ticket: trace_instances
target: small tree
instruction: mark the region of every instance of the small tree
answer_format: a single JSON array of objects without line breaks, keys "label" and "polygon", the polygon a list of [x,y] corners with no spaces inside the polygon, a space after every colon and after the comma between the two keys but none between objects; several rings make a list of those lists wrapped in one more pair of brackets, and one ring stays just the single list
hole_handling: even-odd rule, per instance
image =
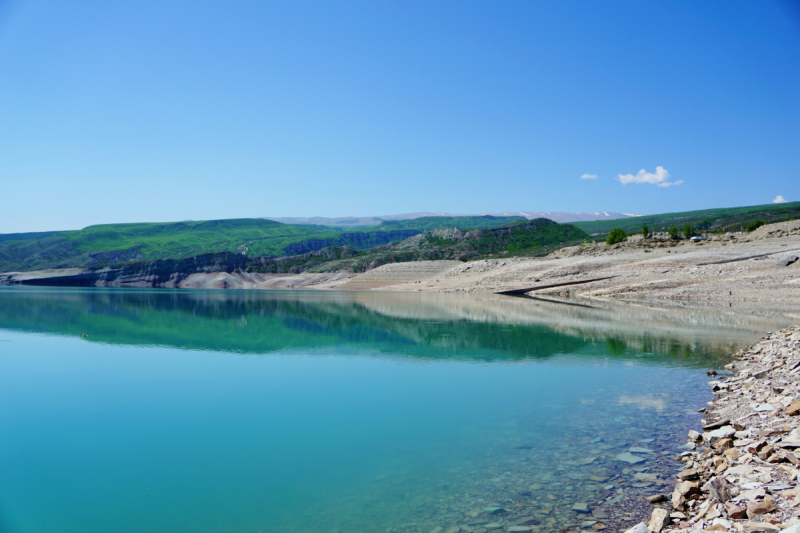
[{"label": "small tree", "polygon": [[649,237],[650,233],[650,232],[647,226],[646,222],[644,222],[642,228],[642,235],[644,239],[647,239]]},{"label": "small tree", "polygon": [[766,224],[766,221],[759,219],[753,221],[749,224],[747,228],[747,232],[751,232]]},{"label": "small tree", "polygon": [[609,234],[606,241],[607,245],[611,245],[622,242],[626,237],[624,230],[620,228],[613,228]]},{"label": "small tree", "polygon": [[687,239],[692,237],[696,235],[692,227],[688,222],[684,227],[684,235]]},{"label": "small tree", "polygon": [[668,230],[669,237],[673,240],[678,240],[680,237],[678,228],[675,225]]}]

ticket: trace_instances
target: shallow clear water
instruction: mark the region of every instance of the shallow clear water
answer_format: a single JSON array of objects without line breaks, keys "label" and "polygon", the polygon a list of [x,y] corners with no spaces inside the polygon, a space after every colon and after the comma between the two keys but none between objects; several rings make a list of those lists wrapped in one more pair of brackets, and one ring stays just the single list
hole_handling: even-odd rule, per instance
[{"label": "shallow clear water", "polygon": [[[613,513],[628,500],[664,489],[687,430],[699,424],[696,410],[709,399],[704,370],[722,365],[733,346],[755,339],[765,323],[735,324],[715,337],[703,334],[709,327],[690,314],[663,318],[525,299],[296,292],[52,290],[2,289],[0,299],[0,532],[39,532],[238,532],[425,531],[462,525],[465,531],[507,526],[529,515],[538,531],[585,528],[592,516],[571,510],[576,502]],[[643,462],[633,465],[615,458],[633,446],[644,447]],[[657,473],[656,481],[636,479],[636,473]],[[504,508],[496,515],[484,510],[493,505]]]}]

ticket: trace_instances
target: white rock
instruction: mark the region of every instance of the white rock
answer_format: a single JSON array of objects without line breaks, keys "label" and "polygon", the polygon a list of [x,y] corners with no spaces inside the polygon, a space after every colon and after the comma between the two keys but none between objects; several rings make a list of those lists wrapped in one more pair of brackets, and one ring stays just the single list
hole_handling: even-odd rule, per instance
[{"label": "white rock", "polygon": [[650,521],[648,525],[648,530],[654,533],[660,533],[662,530],[670,521],[668,510],[663,508],[657,508],[653,510]]},{"label": "white rock", "polygon": [[737,432],[734,428],[730,426],[723,426],[723,427],[710,432],[704,433],[704,438],[707,442],[712,439],[719,439],[724,438],[731,437]]},{"label": "white rock", "polygon": [[760,498],[764,498],[765,494],[765,490],[762,488],[751,490],[746,491],[740,495],[737,499],[744,499],[755,502]]},{"label": "white rock", "polygon": [[624,532],[627,533],[649,533],[649,529],[645,523],[639,523],[628,530]]}]

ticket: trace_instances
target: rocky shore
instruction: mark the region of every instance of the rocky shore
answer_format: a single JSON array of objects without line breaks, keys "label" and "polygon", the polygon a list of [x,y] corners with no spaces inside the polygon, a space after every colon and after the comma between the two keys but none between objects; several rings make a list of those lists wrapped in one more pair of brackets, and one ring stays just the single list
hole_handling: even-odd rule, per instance
[{"label": "rocky shore", "polygon": [[625,533],[638,533],[676,531],[715,531],[777,533],[800,533],[800,494],[797,487],[800,464],[800,360],[800,325],[768,335],[754,345],[734,355],[735,361],[725,367],[731,374],[709,382],[717,398],[705,410],[706,421],[702,432],[690,431],[686,451],[678,458],[686,464],[679,474],[671,498],[652,497],[653,503],[664,503],[654,509],[649,523],[639,523]]}]

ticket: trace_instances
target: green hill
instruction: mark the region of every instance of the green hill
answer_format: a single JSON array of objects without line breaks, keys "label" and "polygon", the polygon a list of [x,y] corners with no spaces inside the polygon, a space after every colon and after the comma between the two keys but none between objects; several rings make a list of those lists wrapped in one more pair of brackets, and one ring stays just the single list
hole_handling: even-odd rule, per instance
[{"label": "green hill", "polygon": [[[409,220],[385,221],[375,226],[347,230],[317,225],[291,225],[264,219],[233,219],[206,221],[95,225],[76,231],[0,234],[0,272],[76,267],[187,258],[209,253],[232,253],[245,255],[249,258],[290,259],[275,266],[267,261],[263,266],[271,271],[344,268],[350,270],[360,270],[387,262],[434,259],[469,259],[502,255],[536,255],[587,238],[589,234],[602,237],[617,226],[628,233],[639,232],[644,222],[653,231],[665,231],[673,226],[683,227],[687,223],[700,231],[740,231],[757,218],[771,223],[800,217],[800,202],[660,214],[624,219],[576,223],[572,225],[559,224],[545,219],[527,221],[521,217],[476,216],[472,217],[425,217]],[[456,232],[441,228],[456,228]]]},{"label": "green hill", "polygon": [[402,241],[366,250],[358,251],[349,246],[325,248],[321,250],[277,260],[264,260],[254,259],[246,269],[252,272],[276,273],[289,272],[296,273],[305,271],[318,272],[343,271],[361,272],[389,263],[428,260],[470,260],[491,257],[525,256],[542,255],[560,247],[578,243],[590,237],[584,232],[572,225],[556,223],[548,219],[542,218],[528,221],[520,220],[498,227],[465,231],[454,227],[432,229]]},{"label": "green hill", "polygon": [[453,226],[465,229],[495,227],[520,219],[520,217],[428,217],[406,221],[400,224],[386,222],[374,227],[346,232],[323,226],[305,225],[290,225],[263,219],[235,219],[170,223],[145,223],[97,225],[74,231],[0,235],[0,272],[89,266],[99,264],[114,264],[135,261],[152,261],[162,259],[177,259],[215,252],[243,253],[248,256],[280,257],[311,252],[333,246],[349,246],[357,250],[364,250],[402,240],[434,227]]},{"label": "green hill", "polygon": [[612,228],[621,228],[628,233],[641,231],[642,224],[646,223],[651,231],[665,231],[674,226],[681,228],[687,223],[692,225],[696,230],[705,231],[744,231],[750,222],[759,219],[764,220],[768,223],[780,222],[800,217],[800,201],[782,204],[770,204],[754,206],[731,208],[721,208],[684,212],[650,215],[621,219],[574,223],[574,225],[593,235],[603,235],[608,234]]}]

